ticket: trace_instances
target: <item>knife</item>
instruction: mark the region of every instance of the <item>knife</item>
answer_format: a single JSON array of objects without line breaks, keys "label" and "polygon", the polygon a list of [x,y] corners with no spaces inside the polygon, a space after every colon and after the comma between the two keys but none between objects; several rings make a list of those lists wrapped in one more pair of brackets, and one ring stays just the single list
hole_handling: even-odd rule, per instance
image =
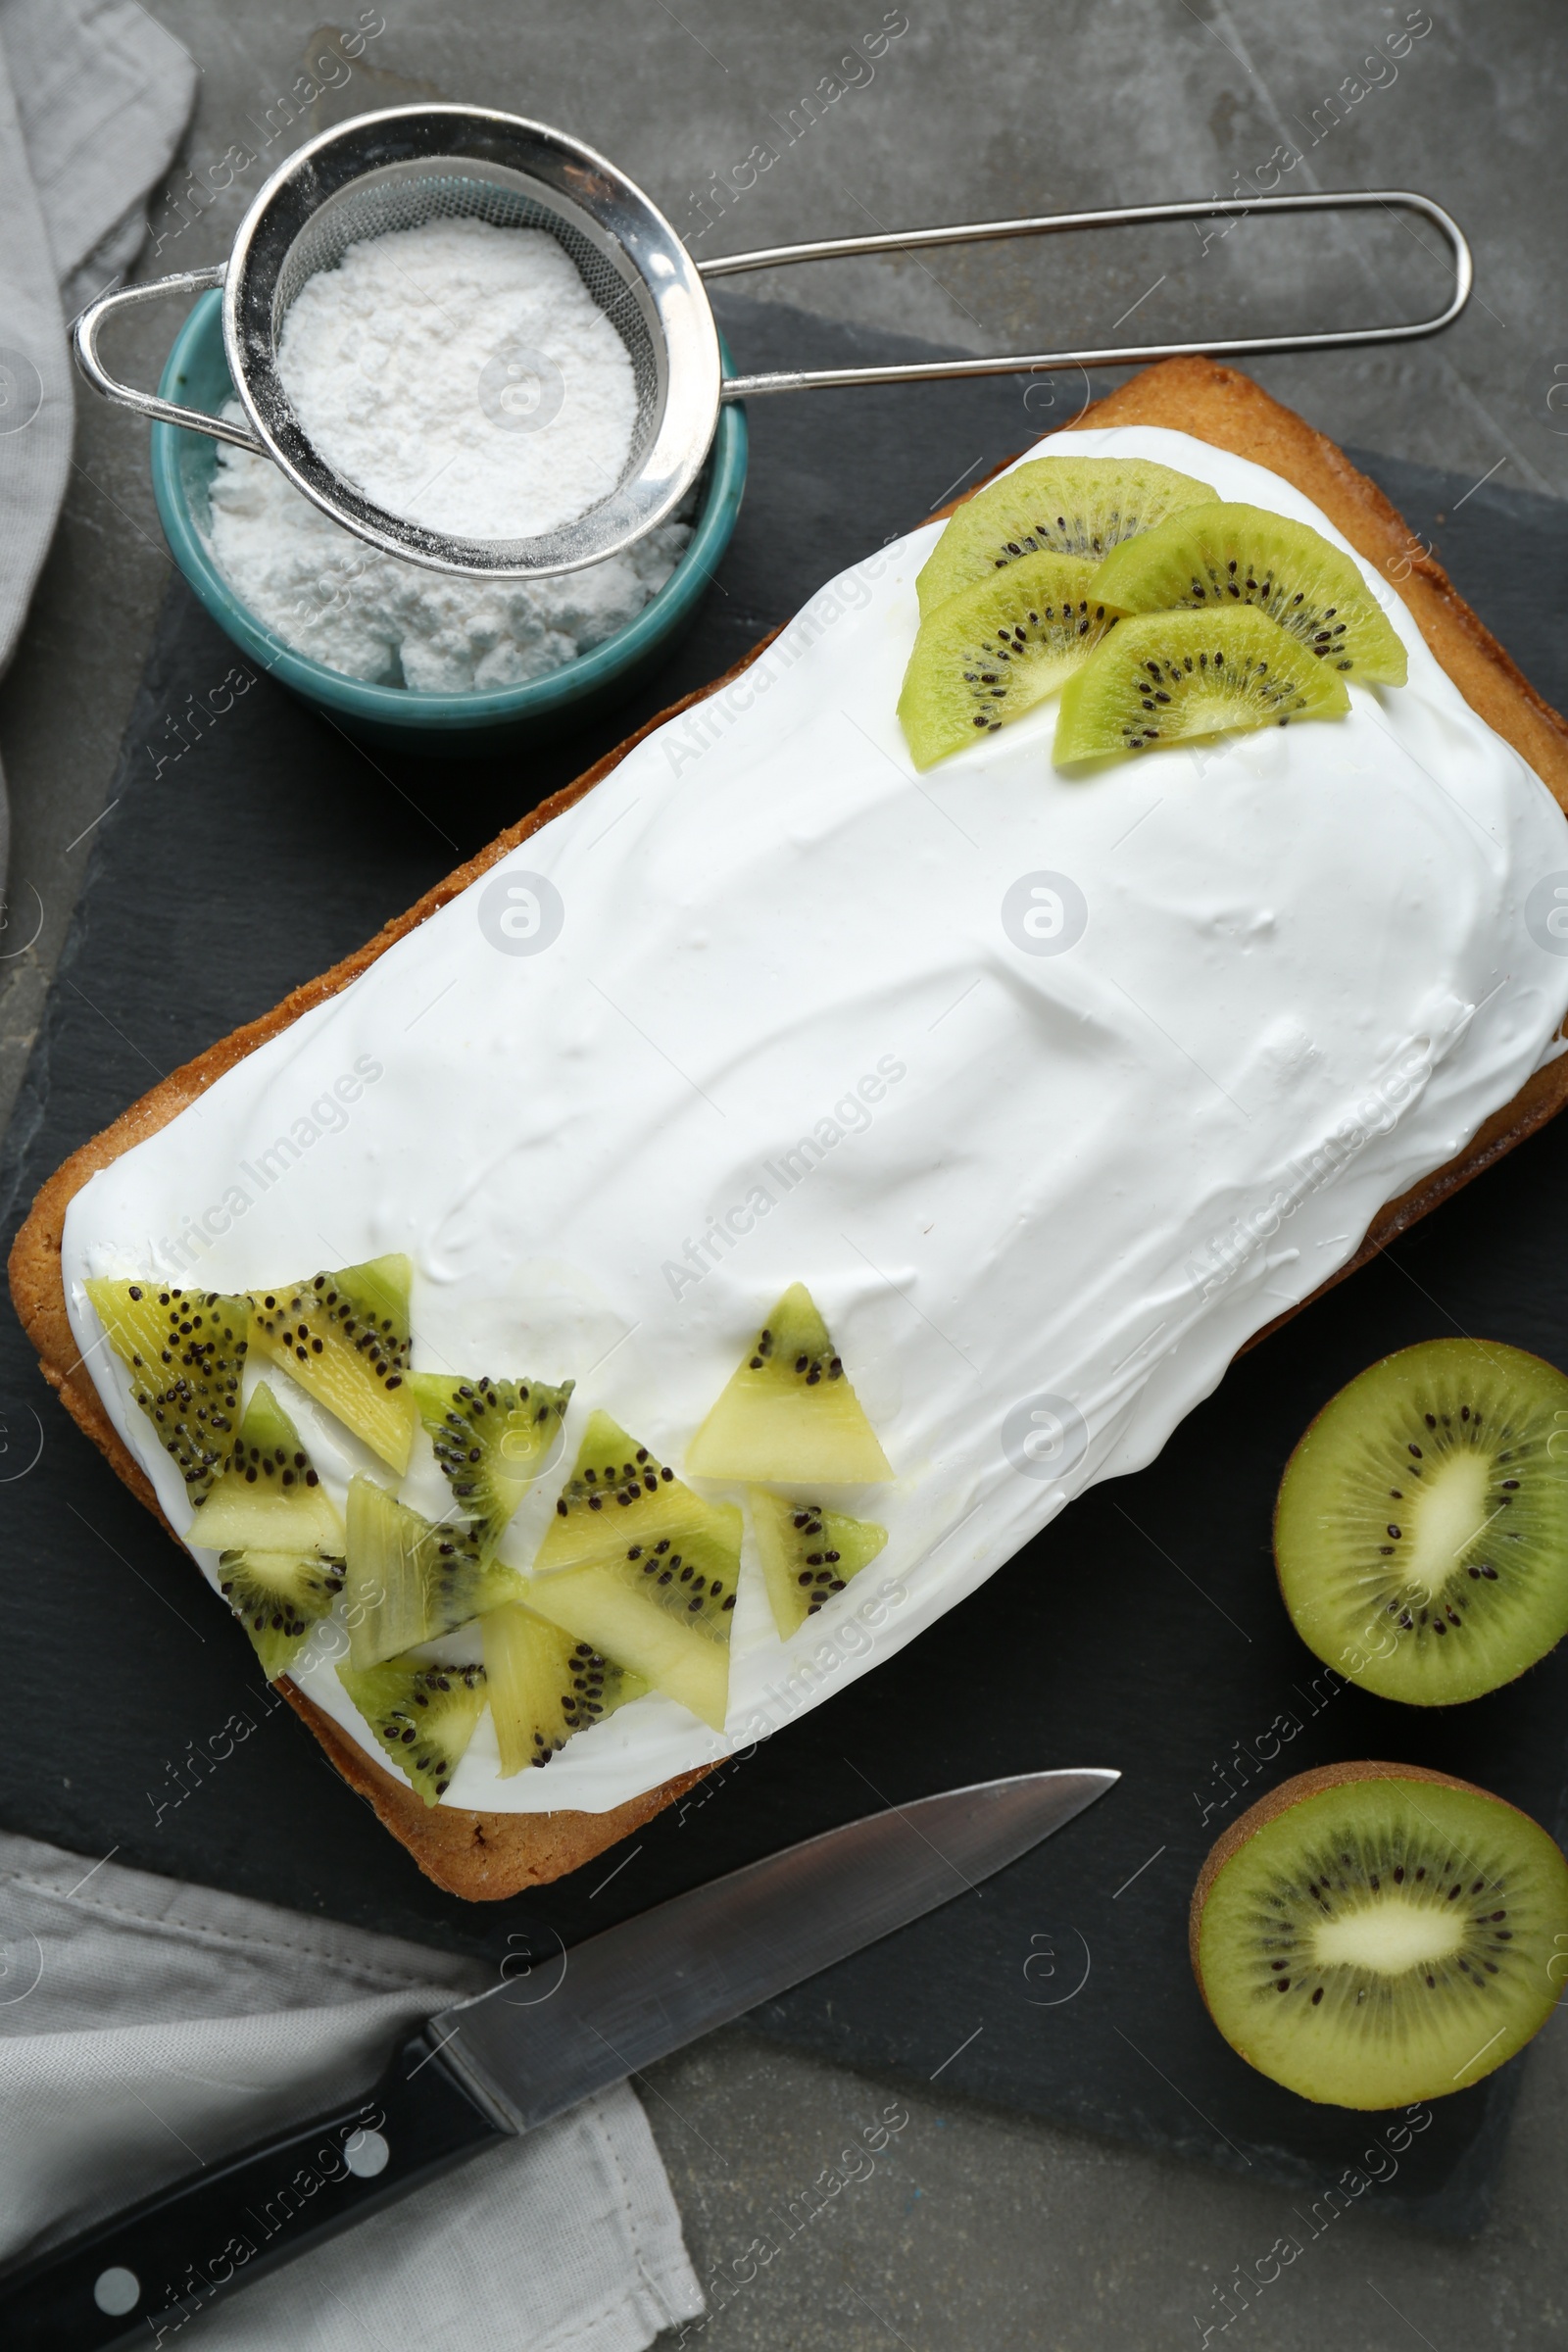
[{"label": "knife", "polygon": [[541,2123],[966,1891],[1072,1819],[1117,1781],[1116,1771],[1081,1768],[998,1779],[893,1807],[782,1850],[570,1947],[555,1988],[543,1996],[508,1980],[432,2017],[401,2045],[369,2095],[178,2181],[0,2279],[0,2339],[15,2352],[86,2352],[134,2339],[156,2344],[213,2300],[318,2244],[452,2167]]}]

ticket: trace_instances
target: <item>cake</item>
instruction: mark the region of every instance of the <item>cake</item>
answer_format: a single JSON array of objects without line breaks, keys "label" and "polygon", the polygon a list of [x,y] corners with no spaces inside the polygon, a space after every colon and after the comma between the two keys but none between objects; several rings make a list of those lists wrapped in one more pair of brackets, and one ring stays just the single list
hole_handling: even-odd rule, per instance
[{"label": "cake", "polygon": [[[414,1262],[413,1371],[573,1383],[563,1456],[524,1502],[502,1553],[525,1571],[589,1415],[605,1414],[674,1474],[775,1300],[806,1283],[892,1474],[828,1497],[888,1541],[786,1641],[771,1618],[747,1537],[722,1731],[656,1690],[572,1737],[542,1770],[506,1777],[484,1722],[434,1804],[407,1785],[337,1673],[342,1647],[306,1650],[281,1687],[341,1770],[440,1885],[478,1899],[561,1875],[625,1835],[716,1763],[840,1689],[967,1595],[1092,1480],[1140,1467],[1242,1350],[1561,1107],[1568,964],[1531,935],[1524,905],[1539,877],[1568,866],[1568,735],[1369,483],[1331,445],[1234,370],[1185,360],[1151,368],[1038,449],[1152,459],[1348,546],[1408,650],[1408,686],[1354,688],[1344,719],[1166,749],[1085,777],[1054,771],[1045,709],[917,774],[896,719],[933,522],[851,568],[726,679],[645,728],[338,966],[159,1085],[45,1185],[12,1253],[12,1292],[51,1383],[120,1473],[183,1541],[196,1514],[99,1323],[86,1282],[143,1277],[230,1296],[400,1252]],[[324,1486],[339,1501],[368,1462],[285,1376],[275,1376]],[[1019,885],[1050,887],[1062,919],[1046,955],[1007,911]],[[404,1497],[438,1521],[441,1476],[421,1454]],[[701,1493],[725,1509],[743,1489],[691,1471]]]}]

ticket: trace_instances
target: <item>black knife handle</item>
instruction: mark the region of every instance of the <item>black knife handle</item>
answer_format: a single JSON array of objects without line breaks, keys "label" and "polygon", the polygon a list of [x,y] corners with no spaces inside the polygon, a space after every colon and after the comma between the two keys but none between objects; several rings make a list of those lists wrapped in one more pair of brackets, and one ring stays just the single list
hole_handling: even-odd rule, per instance
[{"label": "black knife handle", "polygon": [[212,2300],[296,2256],[510,2134],[504,2125],[466,2088],[422,2028],[399,2050],[369,2096],[182,2180],[57,2249],[0,2278],[0,2342],[11,2352],[88,2352],[134,2339],[155,2348]]}]

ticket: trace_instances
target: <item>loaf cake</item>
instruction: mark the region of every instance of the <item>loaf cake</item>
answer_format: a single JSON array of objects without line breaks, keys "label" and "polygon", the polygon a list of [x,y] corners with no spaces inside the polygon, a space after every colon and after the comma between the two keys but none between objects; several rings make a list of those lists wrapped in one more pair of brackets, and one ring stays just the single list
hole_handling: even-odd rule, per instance
[{"label": "loaf cake", "polygon": [[[916,777],[892,715],[931,525],[851,571],[724,679],[651,722],[336,966],[160,1083],[43,1186],[10,1258],[12,1294],[51,1386],[140,1499],[188,1540],[191,1509],[93,1316],[85,1282],[133,1276],[239,1294],[403,1249],[416,1266],[415,1370],[575,1382],[566,1437],[606,1406],[651,1460],[697,1479],[692,1432],[779,1296],[808,1283],[888,1463],[886,1485],[847,1480],[845,1526],[886,1521],[886,1549],[787,1642],[768,1625],[754,1566],[742,1580],[730,1713],[719,1730],[657,1690],[580,1734],[539,1772],[508,1777],[480,1739],[433,1803],[395,1769],[325,1656],[281,1680],[288,1701],[428,1876],[466,1899],[499,1898],[574,1869],[645,1821],[719,1759],[830,1693],[971,1591],[1089,1480],[1144,1462],[1236,1353],[1374,1252],[1562,1107],[1568,1059],[1556,1054],[1568,966],[1528,945],[1522,898],[1551,864],[1568,867],[1568,726],[1533,690],[1382,496],[1330,443],[1237,371],[1196,359],[1148,368],[1043,448],[1125,451],[1210,474],[1221,495],[1316,517],[1354,551],[1411,645],[1408,716],[1370,697],[1342,725],[1131,760],[1105,778],[1057,780],[1031,719]],[[1078,880],[1084,881],[1088,956],[1012,956],[997,905],[1019,879]],[[350,1112],[273,1172],[257,1168],[291,1104],[368,1061]],[[1362,948],[1315,929],[1308,894],[1341,859],[1348,913],[1385,930],[1378,999],[1358,1007]],[[1312,1159],[1329,1108],[1373,1091],[1381,1109],[1339,1162]],[[497,930],[495,868],[528,876],[543,948]],[[328,1487],[367,1467],[310,1428]],[[541,1478],[529,1544],[545,1535],[558,1469]],[[1407,891],[1389,844],[1411,839]]]}]

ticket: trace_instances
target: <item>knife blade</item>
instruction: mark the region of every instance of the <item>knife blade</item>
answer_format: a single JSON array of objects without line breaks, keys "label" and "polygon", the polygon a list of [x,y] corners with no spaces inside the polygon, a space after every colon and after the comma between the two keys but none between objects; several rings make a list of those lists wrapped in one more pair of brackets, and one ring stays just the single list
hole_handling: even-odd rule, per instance
[{"label": "knife blade", "polygon": [[509,1980],[435,2014],[400,2047],[369,2096],[182,2180],[0,2279],[0,2338],[16,2352],[89,2352],[150,2334],[155,2344],[218,2297],[275,2268],[455,2165],[542,2122],[947,1902],[966,1894],[1093,1803],[1120,1777],[1112,1770],[1086,1768],[998,1779],[892,1807],[768,1856],[570,1947],[547,1992]]},{"label": "knife blade", "polygon": [[530,2128],[919,1917],[1009,1863],[1096,1799],[1117,1776],[1098,1770],[1040,1773],[974,1785],[875,1814],[768,1856],[573,1947],[555,1997],[518,2007],[516,1987],[504,1984],[430,2020],[447,2063],[516,2131]]}]

